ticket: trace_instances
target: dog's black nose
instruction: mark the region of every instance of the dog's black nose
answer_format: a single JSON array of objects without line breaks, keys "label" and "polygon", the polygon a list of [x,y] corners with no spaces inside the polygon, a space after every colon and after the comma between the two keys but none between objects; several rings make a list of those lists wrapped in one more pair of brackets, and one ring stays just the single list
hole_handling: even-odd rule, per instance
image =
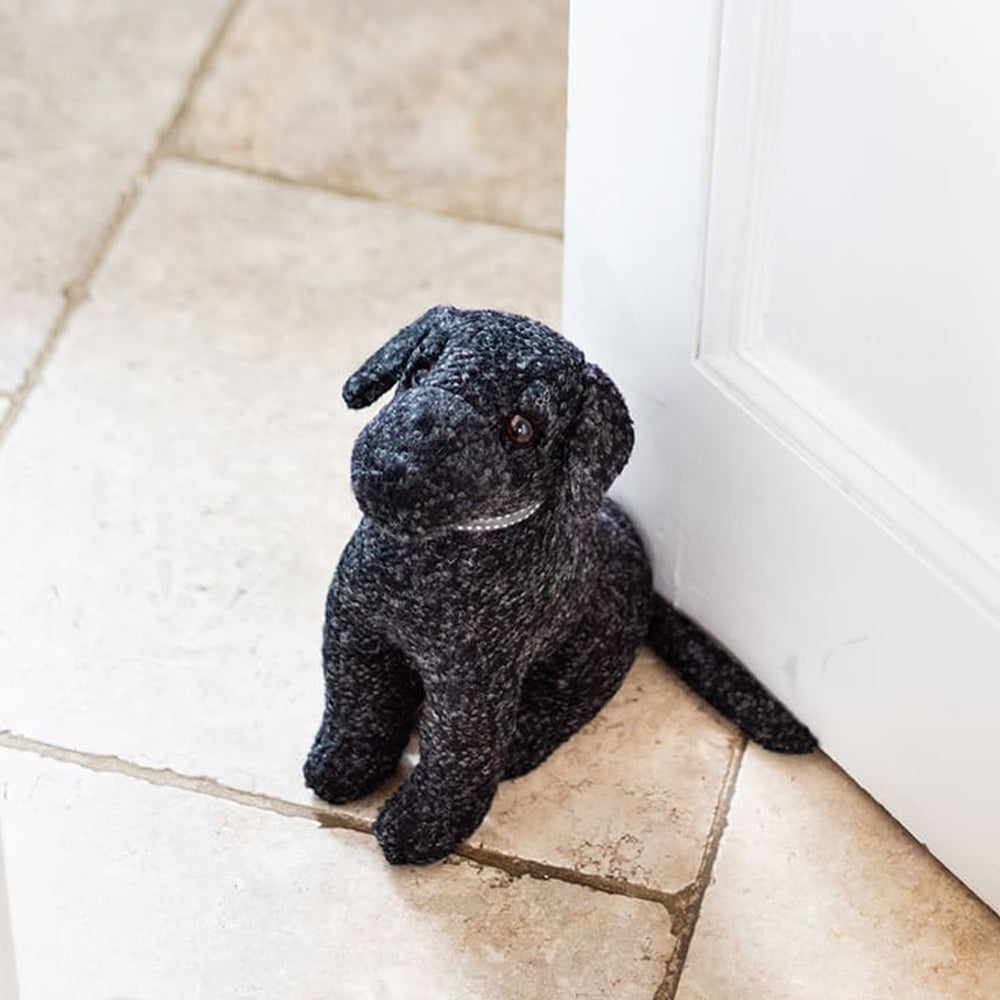
[{"label": "dog's black nose", "polygon": [[372,447],[364,464],[385,486],[406,488],[413,481],[427,475],[427,467],[440,460],[451,449],[453,433],[447,421],[428,404],[398,406],[391,413],[387,412],[377,434],[372,435]]},{"label": "dog's black nose", "polygon": [[387,485],[403,485],[409,476],[413,474],[415,470],[407,454],[396,454],[387,460],[381,470],[381,475]]},{"label": "dog's black nose", "polygon": [[422,410],[416,414],[413,424],[414,430],[421,435],[428,435],[434,428],[435,420],[433,414],[428,410]]}]

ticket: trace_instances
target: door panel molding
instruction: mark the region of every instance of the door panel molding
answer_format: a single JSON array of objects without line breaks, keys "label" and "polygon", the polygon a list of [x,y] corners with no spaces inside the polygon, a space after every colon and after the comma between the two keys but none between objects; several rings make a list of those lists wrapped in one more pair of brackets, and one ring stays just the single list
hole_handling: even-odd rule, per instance
[{"label": "door panel molding", "polygon": [[1000,624],[1000,533],[933,472],[838,393],[766,339],[766,318],[773,263],[774,191],[780,165],[785,72],[791,26],[791,0],[748,0],[724,6],[721,23],[700,316],[694,351],[694,368],[861,508],[990,620]]}]

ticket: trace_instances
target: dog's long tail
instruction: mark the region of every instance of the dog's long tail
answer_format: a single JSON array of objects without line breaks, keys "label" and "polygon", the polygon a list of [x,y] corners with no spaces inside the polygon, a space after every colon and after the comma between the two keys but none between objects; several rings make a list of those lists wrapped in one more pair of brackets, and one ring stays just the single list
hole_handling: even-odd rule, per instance
[{"label": "dog's long tail", "polygon": [[647,636],[648,645],[698,694],[717,710],[737,725],[748,737],[767,749],[782,753],[807,753],[816,748],[817,740],[809,729],[800,722],[741,664],[694,622],[658,594],[654,594]]}]

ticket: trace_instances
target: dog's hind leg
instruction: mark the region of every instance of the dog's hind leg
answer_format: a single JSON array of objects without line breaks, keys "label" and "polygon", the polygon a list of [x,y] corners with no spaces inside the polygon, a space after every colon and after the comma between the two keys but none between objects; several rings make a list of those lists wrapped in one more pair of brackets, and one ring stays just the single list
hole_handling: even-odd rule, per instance
[{"label": "dog's hind leg", "polygon": [[586,632],[582,631],[553,655],[532,665],[525,676],[522,686],[515,733],[508,747],[502,777],[506,779],[519,777],[542,763],[554,750],[594,717],[618,690],[634,660],[642,635],[642,629],[636,625],[610,635],[598,625],[592,625]]},{"label": "dog's hind leg", "polygon": [[578,586],[587,595],[577,626],[555,652],[531,665],[523,679],[515,732],[507,748],[503,779],[520,777],[540,764],[560,745],[597,714],[621,686],[647,630],[651,589],[650,570],[640,541],[626,515],[607,500],[593,539],[592,563],[600,571]]},{"label": "dog's hind leg", "polygon": [[416,711],[422,698],[422,688],[419,680],[399,651],[378,640],[352,640],[328,620],[324,649],[324,670],[326,686],[326,702],[322,723],[304,766],[305,783],[320,797],[331,803],[342,803],[362,797],[372,791],[395,770],[411,732]]}]

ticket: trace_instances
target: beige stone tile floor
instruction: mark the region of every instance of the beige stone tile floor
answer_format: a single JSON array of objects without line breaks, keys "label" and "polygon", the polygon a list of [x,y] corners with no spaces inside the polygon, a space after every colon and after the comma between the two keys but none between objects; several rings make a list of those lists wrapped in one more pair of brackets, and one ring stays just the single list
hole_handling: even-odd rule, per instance
[{"label": "beige stone tile floor", "polygon": [[177,109],[177,97],[216,31],[225,0],[132,0],[128,4],[115,0],[69,3],[64,0],[5,0],[0,3],[0,300],[0,391],[15,391],[67,300],[77,295],[113,219]]},{"label": "beige stone tile floor", "polygon": [[419,871],[389,870],[375,850],[368,825],[385,794],[336,810],[307,795],[298,771],[318,717],[322,690],[317,643],[327,578],[358,516],[346,480],[351,440],[368,415],[347,412],[338,400],[341,381],[384,337],[435,301],[516,309],[559,323],[561,158],[566,6],[558,4],[471,5],[239,0],[232,5],[75,3],[4,4],[2,109],[5,177],[0,274],[11,303],[0,337],[0,625],[0,807],[24,1000],[53,997],[554,998],[994,998],[1000,994],[1000,923],[826,759],[784,760],[750,749],[646,652],[609,708],[535,773],[504,786],[482,828],[451,861]]},{"label": "beige stone tile floor", "polygon": [[744,758],[720,849],[681,980],[677,1000],[735,1000],[767,996],[770,1000],[886,998],[913,1000],[984,1000],[1000,996],[1000,927],[994,916],[826,758],[818,754],[804,760],[786,759],[751,747]]},{"label": "beige stone tile floor", "polygon": [[184,153],[350,191],[556,233],[561,229],[563,145],[566,94],[567,0],[519,0],[511,4],[482,0],[434,0],[417,4],[404,0],[340,0],[249,0],[238,14],[176,138],[175,148]]},{"label": "beige stone tile floor", "polygon": [[1,749],[4,831],[20,980],[25,997],[52,1000],[139,996],[154,1000],[205,996],[289,1000],[412,997],[512,997],[543,1000],[555,996],[644,1000],[656,991],[673,944],[668,913],[661,904],[565,882],[513,875],[463,859],[428,869],[393,869],[383,863],[370,836],[178,789]]}]

